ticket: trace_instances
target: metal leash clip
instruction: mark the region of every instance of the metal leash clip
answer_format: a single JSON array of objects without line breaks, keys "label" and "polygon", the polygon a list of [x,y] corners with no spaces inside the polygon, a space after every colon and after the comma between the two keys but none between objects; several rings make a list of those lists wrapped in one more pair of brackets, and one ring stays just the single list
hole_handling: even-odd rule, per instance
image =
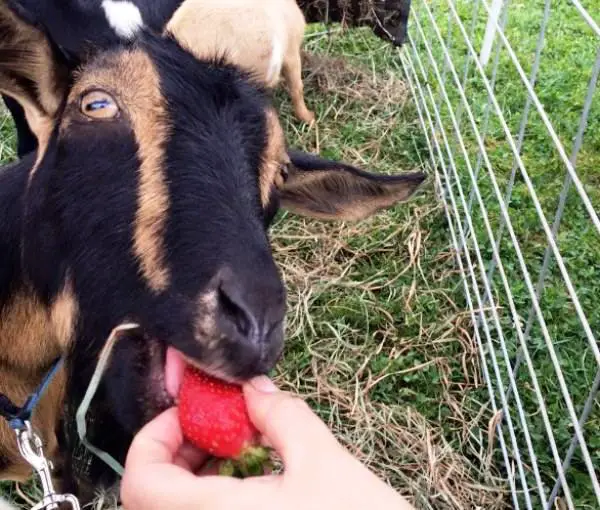
[{"label": "metal leash clip", "polygon": [[31,425],[29,421],[24,421],[25,427],[16,430],[17,439],[19,450],[24,459],[32,466],[40,478],[43,491],[43,499],[30,510],[58,510],[63,503],[69,504],[72,510],[81,510],[79,502],[77,498],[70,494],[56,494],[52,482],[51,471],[52,467],[50,462],[44,457],[42,446],[42,442],[38,435],[33,432]]}]

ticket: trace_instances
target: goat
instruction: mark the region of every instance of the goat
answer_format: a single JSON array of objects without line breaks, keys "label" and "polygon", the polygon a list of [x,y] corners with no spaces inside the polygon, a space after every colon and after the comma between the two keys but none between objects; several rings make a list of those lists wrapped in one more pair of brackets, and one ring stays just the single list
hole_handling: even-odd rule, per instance
[{"label": "goat", "polygon": [[200,58],[210,57],[216,54],[225,54],[228,61],[251,72],[269,88],[276,87],[282,72],[287,83],[296,117],[309,124],[314,121],[314,114],[306,106],[303,92],[301,51],[306,23],[303,14],[295,0],[263,0],[259,3],[252,0],[185,0],[167,24],[166,29],[176,36],[178,41]]},{"label": "goat", "polygon": [[[96,48],[107,48],[132,39],[143,28],[159,33],[167,30],[197,56],[225,55],[230,62],[252,72],[255,77],[271,88],[276,86],[282,69],[287,82],[296,114],[303,121],[311,123],[315,116],[304,103],[300,56],[305,24],[302,13],[294,0],[271,0],[258,3],[248,0],[49,0],[42,2],[35,0],[10,0],[11,5],[29,22],[43,28],[52,43],[65,58],[71,68],[75,68]],[[18,137],[17,154],[21,157],[36,149],[36,140],[27,123],[20,105],[10,97],[4,96],[5,102],[15,121]]]},{"label": "goat", "polygon": [[400,47],[405,43],[406,39],[411,4],[411,0],[298,0],[299,6],[303,12],[307,22],[341,22],[349,26],[370,26],[377,37],[390,42],[395,46]]},{"label": "goat", "polygon": [[[9,0],[0,1],[0,92],[18,102],[37,141],[37,150],[0,169],[0,391],[18,405],[38,385],[53,360],[60,355],[66,360],[36,409],[32,421],[65,489],[85,499],[99,486],[111,486],[116,480],[102,462],[82,458],[73,419],[110,330],[127,321],[141,325],[117,344],[89,414],[88,433],[91,442],[123,463],[131,438],[142,425],[173,404],[182,366],[188,362],[222,379],[239,382],[270,371],[280,358],[284,343],[285,290],[271,251],[267,231],[279,209],[325,220],[359,220],[412,197],[426,177],[420,172],[388,176],[373,174],[343,163],[289,149],[268,92],[242,69],[217,58],[198,59],[169,35],[142,30],[133,41],[90,52],[75,73],[45,33],[20,15]],[[31,472],[18,453],[13,433],[4,422],[0,423],[0,480],[25,480]]]}]

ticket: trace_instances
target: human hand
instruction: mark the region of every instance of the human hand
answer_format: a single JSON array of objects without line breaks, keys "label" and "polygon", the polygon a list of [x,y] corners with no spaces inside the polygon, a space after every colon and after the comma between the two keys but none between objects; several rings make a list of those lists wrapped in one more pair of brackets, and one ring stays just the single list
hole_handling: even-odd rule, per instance
[{"label": "human hand", "polygon": [[196,474],[207,457],[184,442],[176,409],[170,409],[145,426],[135,438],[128,453],[121,489],[122,500],[125,510],[197,510],[308,510],[312,509],[349,510],[371,507],[380,510],[408,510],[412,508],[403,498],[373,474],[341,446],[325,425],[303,401],[277,389],[267,377],[261,377],[244,386],[244,391],[251,420],[266,440],[281,456],[285,470],[284,474],[238,479],[208,474]]}]

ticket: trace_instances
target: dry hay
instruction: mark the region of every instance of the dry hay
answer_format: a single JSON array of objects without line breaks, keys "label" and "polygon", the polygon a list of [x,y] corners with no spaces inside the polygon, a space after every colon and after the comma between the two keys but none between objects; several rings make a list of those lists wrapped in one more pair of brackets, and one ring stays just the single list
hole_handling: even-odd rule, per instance
[{"label": "dry hay", "polygon": [[371,104],[380,104],[395,105],[399,108],[403,107],[408,99],[410,92],[404,81],[399,78],[391,69],[386,74],[370,72],[362,67],[350,64],[345,58],[326,56],[313,53],[303,52],[304,81],[305,86],[312,89],[320,94],[326,94],[335,93],[351,100]]}]

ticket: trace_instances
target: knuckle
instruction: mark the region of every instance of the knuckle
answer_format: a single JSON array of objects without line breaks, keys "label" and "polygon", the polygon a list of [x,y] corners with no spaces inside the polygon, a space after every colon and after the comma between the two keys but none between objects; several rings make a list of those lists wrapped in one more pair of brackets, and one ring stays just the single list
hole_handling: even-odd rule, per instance
[{"label": "knuckle", "polygon": [[288,394],[289,395],[284,395],[275,403],[273,411],[276,415],[283,417],[292,417],[310,414],[311,412],[309,405],[302,399]]}]

